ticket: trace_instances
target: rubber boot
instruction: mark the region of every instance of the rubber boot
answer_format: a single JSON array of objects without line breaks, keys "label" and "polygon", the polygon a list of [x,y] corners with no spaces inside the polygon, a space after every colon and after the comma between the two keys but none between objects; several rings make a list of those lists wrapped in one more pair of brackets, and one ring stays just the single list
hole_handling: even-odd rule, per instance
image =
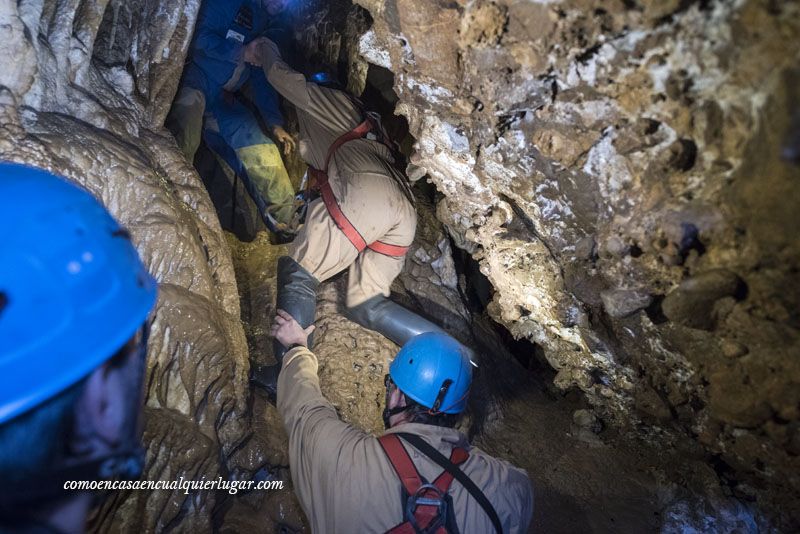
[{"label": "rubber boot", "polygon": [[437,325],[387,298],[382,295],[377,295],[358,305],[348,309],[348,315],[352,320],[369,329],[377,331],[401,347],[413,337],[426,332],[436,332],[447,334],[447,332]]},{"label": "rubber boot", "polygon": [[[277,292],[276,307],[289,313],[304,329],[313,324],[315,318],[316,298],[316,291],[319,284],[318,280],[289,256],[284,256],[278,259],[277,272]],[[283,358],[288,349],[275,339],[273,345],[273,353],[277,363],[273,365],[251,365],[251,381],[254,385],[263,389],[274,402],[276,398],[277,390],[277,380],[283,362]],[[313,336],[309,336],[308,347],[312,346]]]}]

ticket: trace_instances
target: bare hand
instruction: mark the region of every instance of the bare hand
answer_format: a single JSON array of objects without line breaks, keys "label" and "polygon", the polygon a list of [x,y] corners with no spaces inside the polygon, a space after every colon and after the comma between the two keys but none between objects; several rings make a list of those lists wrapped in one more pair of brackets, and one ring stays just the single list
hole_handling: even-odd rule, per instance
[{"label": "bare hand", "polygon": [[308,346],[308,338],[315,329],[313,324],[304,330],[295,319],[288,313],[282,309],[278,309],[274,322],[271,328],[271,335],[281,343],[286,348],[296,345]]},{"label": "bare hand", "polygon": [[278,141],[284,145],[284,155],[288,156],[291,155],[295,148],[295,141],[293,137],[280,126],[275,126],[273,129],[273,133]]},{"label": "bare hand", "polygon": [[262,55],[260,49],[260,47],[264,42],[266,38],[257,38],[243,47],[243,60],[247,63],[256,66],[262,66]]}]

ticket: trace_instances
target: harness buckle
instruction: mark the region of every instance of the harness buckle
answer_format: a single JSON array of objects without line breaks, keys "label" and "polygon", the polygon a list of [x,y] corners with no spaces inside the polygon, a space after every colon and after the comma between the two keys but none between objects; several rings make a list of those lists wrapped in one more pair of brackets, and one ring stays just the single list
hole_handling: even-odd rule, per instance
[{"label": "harness buckle", "polygon": [[[429,482],[421,485],[414,494],[409,496],[406,502],[405,519],[409,522],[416,532],[434,532],[440,526],[444,524],[447,516],[447,504],[446,495],[439,488]],[[420,527],[415,516],[416,510],[420,506],[434,506],[437,510],[436,515],[434,520],[424,528]],[[428,495],[429,492],[433,492],[435,497]]]}]

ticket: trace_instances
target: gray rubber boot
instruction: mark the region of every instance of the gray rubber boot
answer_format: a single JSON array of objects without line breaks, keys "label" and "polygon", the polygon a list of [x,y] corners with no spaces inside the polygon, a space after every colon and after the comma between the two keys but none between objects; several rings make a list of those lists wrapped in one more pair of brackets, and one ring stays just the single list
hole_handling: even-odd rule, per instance
[{"label": "gray rubber boot", "polygon": [[[281,309],[289,313],[304,329],[313,324],[315,318],[316,298],[316,291],[319,284],[318,280],[289,256],[284,256],[278,259],[277,274],[277,309]],[[252,365],[250,379],[254,385],[263,389],[274,400],[277,393],[277,381],[285,353],[289,350],[275,339],[273,345],[273,353],[277,363],[273,365]],[[312,348],[312,336],[309,336],[308,346]]]},{"label": "gray rubber boot", "polygon": [[349,318],[369,329],[377,331],[401,347],[409,340],[417,335],[427,332],[436,332],[447,334],[442,328],[428,320],[381,295],[377,295],[362,303],[347,310]]}]

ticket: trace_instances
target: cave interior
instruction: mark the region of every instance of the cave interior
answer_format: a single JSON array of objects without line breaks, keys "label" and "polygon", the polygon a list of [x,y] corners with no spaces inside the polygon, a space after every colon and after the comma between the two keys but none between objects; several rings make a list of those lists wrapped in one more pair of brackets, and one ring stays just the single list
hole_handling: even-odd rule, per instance
[{"label": "cave interior", "polygon": [[[532,530],[547,532],[790,532],[800,528],[800,245],[796,230],[800,185],[800,48],[800,3],[794,0],[554,1],[492,0],[287,0],[280,26],[291,65],[319,59],[382,120],[408,159],[418,210],[418,230],[403,271],[392,286],[392,298],[438,323],[475,351],[478,364],[467,415],[460,424],[475,446],[527,470],[536,493]],[[118,492],[105,498],[91,517],[94,532],[308,532],[307,522],[292,490],[286,437],[277,409],[247,383],[250,362],[271,362],[277,259],[287,251],[266,229],[243,186],[204,145],[188,163],[164,125],[190,48],[200,0],[2,2],[4,51],[18,59],[0,77],[0,150],[3,158],[53,170],[92,191],[127,228],[160,288],[149,347],[144,436],[148,479],[283,480],[285,490],[265,492]],[[375,434],[383,432],[384,373],[399,347],[343,316],[346,272],[319,286],[314,347],[322,390],[344,420]],[[296,153],[284,158],[291,180],[298,187],[306,166]],[[290,134],[298,131],[291,104],[282,103]]]}]

